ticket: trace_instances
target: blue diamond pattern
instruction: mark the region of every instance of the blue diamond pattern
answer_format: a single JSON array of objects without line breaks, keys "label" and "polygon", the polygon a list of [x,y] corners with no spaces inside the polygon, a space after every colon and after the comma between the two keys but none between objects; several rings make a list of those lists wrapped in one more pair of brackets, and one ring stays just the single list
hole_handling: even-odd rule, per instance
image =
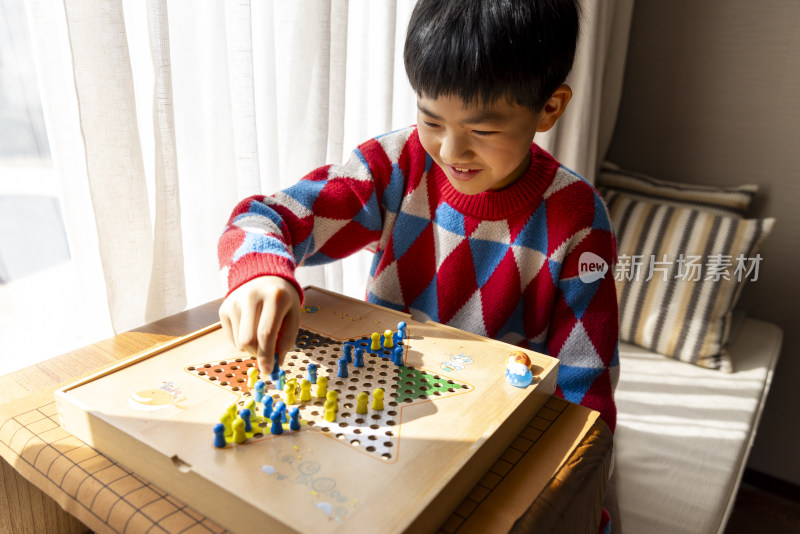
[{"label": "blue diamond pattern", "polygon": [[546,203],[542,202],[539,207],[526,224],[514,241],[514,245],[527,246],[547,255],[548,251],[547,221],[546,208]]},{"label": "blue diamond pattern", "polygon": [[488,240],[476,239],[469,239],[469,243],[472,255],[473,261],[478,287],[482,287],[486,283],[505,256],[509,246],[506,244]]},{"label": "blue diamond pattern", "polygon": [[605,370],[605,368],[590,368],[575,366],[564,365],[562,361],[559,366],[558,377],[558,383],[563,393],[566,400],[574,403],[579,404],[593,383]]},{"label": "blue diamond pattern", "polygon": [[402,210],[398,215],[395,225],[395,229],[392,234],[392,245],[395,259],[401,258],[422,232],[431,222],[430,220],[403,212]]}]

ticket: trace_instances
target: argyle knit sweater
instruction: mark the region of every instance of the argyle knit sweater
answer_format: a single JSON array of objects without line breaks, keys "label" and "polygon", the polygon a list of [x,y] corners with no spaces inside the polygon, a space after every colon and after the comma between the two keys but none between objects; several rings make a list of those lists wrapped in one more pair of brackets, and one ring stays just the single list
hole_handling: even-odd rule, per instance
[{"label": "argyle knit sweater", "polygon": [[[613,394],[618,375],[618,316],[613,270],[616,248],[605,205],[593,187],[533,143],[530,166],[516,182],[505,189],[472,195],[460,194],[421,146],[415,126],[369,140],[358,147],[344,166],[329,165],[316,169],[289,188],[269,196],[254,196],[241,201],[235,208],[218,244],[219,261],[229,291],[260,275],[278,275],[292,282],[303,297],[294,275],[295,266],[333,262],[368,246],[375,251],[366,298],[371,302],[409,313],[417,320],[431,320],[545,353],[560,360],[557,395],[598,411],[613,432],[616,416]],[[585,257],[609,267],[604,277],[591,280],[580,276]]]}]

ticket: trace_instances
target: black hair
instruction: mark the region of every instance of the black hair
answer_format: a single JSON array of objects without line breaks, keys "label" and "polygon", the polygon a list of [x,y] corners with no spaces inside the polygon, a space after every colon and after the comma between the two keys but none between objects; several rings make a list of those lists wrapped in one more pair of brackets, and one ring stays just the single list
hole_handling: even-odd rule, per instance
[{"label": "black hair", "polygon": [[578,38],[580,10],[576,0],[419,0],[412,13],[405,41],[404,63],[411,86],[418,95],[434,99],[442,95],[459,97],[466,103],[491,103],[504,97],[535,112],[540,111],[560,84],[564,82],[572,67]]}]

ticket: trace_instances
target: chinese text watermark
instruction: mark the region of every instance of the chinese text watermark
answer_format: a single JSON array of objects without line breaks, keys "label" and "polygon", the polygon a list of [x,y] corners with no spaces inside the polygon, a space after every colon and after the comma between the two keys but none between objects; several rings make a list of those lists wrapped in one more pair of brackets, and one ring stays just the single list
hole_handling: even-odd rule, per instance
[{"label": "chinese text watermark", "polygon": [[671,279],[690,282],[704,281],[735,280],[739,282],[747,280],[758,281],[759,268],[762,258],[759,253],[753,258],[739,254],[735,259],[732,255],[716,254],[706,256],[681,254],[674,258],[670,258],[665,254],[659,259],[654,255],[629,255],[623,254],[618,257],[615,269],[615,281],[649,281],[655,278],[665,282]]}]

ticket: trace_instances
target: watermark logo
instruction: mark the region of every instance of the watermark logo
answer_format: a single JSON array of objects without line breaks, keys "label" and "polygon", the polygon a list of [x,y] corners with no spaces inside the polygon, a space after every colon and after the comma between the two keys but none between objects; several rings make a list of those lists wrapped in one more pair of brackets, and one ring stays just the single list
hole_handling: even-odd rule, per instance
[{"label": "watermark logo", "polygon": [[730,255],[714,254],[707,256],[681,254],[673,258],[664,253],[659,260],[655,255],[629,255],[623,254],[618,257],[615,269],[615,280],[619,282],[625,281],[634,282],[644,281],[648,282],[654,279],[664,282],[671,280],[686,282],[733,280],[740,282],[747,280],[754,282],[759,279],[759,268],[762,258],[760,254],[748,258],[741,254],[734,258]]},{"label": "watermark logo", "polygon": [[591,283],[603,278],[609,269],[608,263],[601,257],[591,252],[583,252],[579,258],[578,274],[581,281],[585,283]]}]

